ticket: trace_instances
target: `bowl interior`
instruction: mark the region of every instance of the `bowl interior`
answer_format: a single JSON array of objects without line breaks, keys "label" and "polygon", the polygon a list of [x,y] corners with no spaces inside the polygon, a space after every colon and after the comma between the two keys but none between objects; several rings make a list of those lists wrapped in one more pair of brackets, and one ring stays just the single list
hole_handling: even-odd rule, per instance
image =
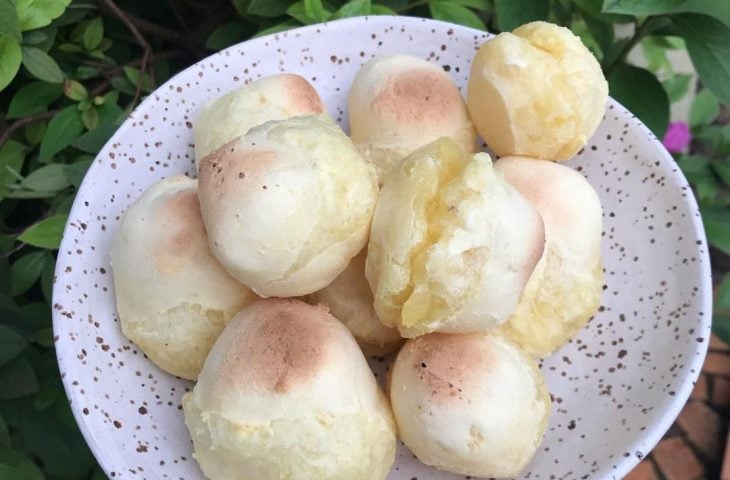
[{"label": "bowl interior", "polygon": [[[159,179],[181,173],[193,176],[192,124],[204,102],[257,78],[279,72],[299,73],[313,83],[328,106],[330,114],[347,130],[347,91],[358,68],[375,54],[397,52],[415,55],[443,67],[461,87],[465,86],[473,53],[488,38],[484,32],[430,20],[396,17],[364,17],[308,27],[243,43],[213,55],[176,76],[150,95],[104,147],[89,171],[76,199],[59,253],[54,291],[54,326],[59,364],[77,421],[98,460],[111,478],[203,478],[192,456],[192,446],[183,421],[180,398],[193,384],[161,372],[121,333],[116,316],[108,251],[118,218],[143,190]],[[549,429],[536,456],[521,478],[598,479],[621,478],[653,447],[682,407],[699,372],[709,337],[711,294],[707,247],[698,211],[688,183],[656,138],[631,114],[611,100],[603,122],[587,147],[568,163],[585,175],[600,195],[604,211],[603,251],[606,274],[601,309],[579,336],[541,365],[555,401]],[[421,465],[401,444],[390,480],[463,479]],[[375,372],[382,378],[387,360],[371,359]]]}]

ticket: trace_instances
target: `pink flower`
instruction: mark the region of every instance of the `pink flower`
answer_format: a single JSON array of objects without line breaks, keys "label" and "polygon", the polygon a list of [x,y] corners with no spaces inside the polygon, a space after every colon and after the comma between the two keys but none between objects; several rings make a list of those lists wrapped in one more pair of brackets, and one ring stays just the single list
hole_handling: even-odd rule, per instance
[{"label": "pink flower", "polygon": [[692,135],[687,124],[684,122],[671,122],[665,135],[663,140],[663,144],[668,151],[672,153],[679,153],[685,151],[689,145],[692,139]]}]

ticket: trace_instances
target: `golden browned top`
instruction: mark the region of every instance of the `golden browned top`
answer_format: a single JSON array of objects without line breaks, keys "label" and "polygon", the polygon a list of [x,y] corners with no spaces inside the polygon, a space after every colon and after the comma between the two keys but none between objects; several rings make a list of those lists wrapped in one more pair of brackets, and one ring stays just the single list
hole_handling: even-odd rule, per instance
[{"label": "golden browned top", "polygon": [[450,115],[454,106],[461,104],[461,96],[449,77],[441,72],[428,69],[417,69],[407,71],[395,77],[382,88],[373,101],[373,109],[385,116],[394,118],[401,122],[414,123],[427,122],[431,119],[437,121],[446,115]]},{"label": "golden browned top", "polygon": [[154,244],[153,256],[156,268],[160,272],[166,274],[172,274],[176,272],[184,259],[195,255],[199,249],[205,249],[207,245],[205,230],[200,212],[200,206],[196,190],[182,190],[164,199],[156,214],[156,221],[163,222],[160,230],[164,233],[165,239]]},{"label": "golden browned top", "polygon": [[289,99],[292,109],[303,114],[319,114],[324,113],[325,109],[324,105],[316,90],[308,81],[299,75],[290,74],[281,75],[286,93]]},{"label": "golden browned top", "polygon": [[259,302],[242,313],[255,316],[249,320],[254,323],[242,330],[233,342],[221,368],[222,381],[252,385],[277,394],[283,394],[300,385],[305,385],[314,379],[328,364],[332,354],[331,341],[336,334],[337,320],[330,316],[324,308],[311,306],[298,300],[288,299],[270,299]]},{"label": "golden browned top", "polygon": [[439,404],[465,400],[468,391],[476,388],[483,383],[482,373],[490,371],[493,360],[484,349],[480,340],[483,334],[452,334],[432,333],[408,341],[399,355],[403,355],[410,361],[406,367],[416,371],[419,384],[430,401]]}]

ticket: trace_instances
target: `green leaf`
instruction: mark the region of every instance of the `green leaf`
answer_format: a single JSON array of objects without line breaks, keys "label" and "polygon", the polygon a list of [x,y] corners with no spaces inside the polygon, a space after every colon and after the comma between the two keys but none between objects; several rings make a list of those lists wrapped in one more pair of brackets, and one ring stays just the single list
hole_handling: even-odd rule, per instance
[{"label": "green leaf", "polygon": [[36,331],[32,338],[33,342],[43,347],[48,348],[52,348],[54,344],[54,339],[53,330],[50,326],[45,328],[42,328]]},{"label": "green leaf", "polygon": [[246,25],[241,22],[232,22],[221,26],[211,33],[206,42],[206,48],[217,51],[228,47],[242,40],[247,30]]},{"label": "green leaf", "polygon": [[16,39],[8,36],[0,36],[0,91],[4,89],[13,79],[19,70],[22,60],[22,51],[20,45]]},{"label": "green leaf", "polygon": [[0,0],[0,36],[8,36],[13,38],[19,42],[21,39],[20,23],[13,1],[9,0]]},{"label": "green leaf", "polygon": [[51,83],[61,83],[64,79],[62,71],[54,59],[41,49],[34,47],[30,47],[22,46],[22,63],[31,75],[41,80]]},{"label": "green leaf", "polygon": [[237,13],[242,17],[248,16],[247,15],[247,10],[249,6],[250,0],[232,0],[232,3]]},{"label": "green leaf", "polygon": [[730,3],[726,0],[686,0],[668,12],[666,12],[671,14],[678,13],[695,13],[708,15],[719,20],[730,27]]},{"label": "green leaf", "polygon": [[38,383],[34,372],[27,360],[22,356],[18,356],[13,360],[6,364],[0,367],[0,400],[4,400],[17,398],[34,393],[38,390]]},{"label": "green leaf", "polygon": [[623,63],[619,63],[612,70],[608,77],[609,89],[611,96],[618,101],[644,122],[649,129],[659,138],[663,138],[669,122],[669,100],[667,94],[658,79],[649,71],[641,68]]},{"label": "green leaf", "polygon": [[712,332],[722,339],[725,343],[730,343],[730,315],[713,315]]},{"label": "green leaf", "polygon": [[722,161],[723,160],[718,160],[711,164],[713,170],[721,179],[726,185],[730,186],[730,162],[726,160]]},{"label": "green leaf", "polygon": [[613,25],[586,14],[583,18],[587,26],[589,31],[598,44],[603,55],[614,39],[614,29]]},{"label": "green leaf", "polygon": [[690,111],[689,122],[690,127],[697,127],[711,124],[719,114],[719,103],[717,98],[709,89],[702,89],[695,97],[692,103]]},{"label": "green leaf", "polygon": [[59,391],[57,386],[52,383],[46,381],[40,383],[38,392],[33,395],[33,406],[39,411],[45,410],[52,405],[59,396]]},{"label": "green leaf", "polygon": [[489,12],[493,12],[494,8],[488,0],[452,0],[453,3],[480,11]]},{"label": "green leaf", "polygon": [[[26,33],[22,39],[24,45],[35,46],[39,45],[47,40],[47,35],[39,30],[35,30]],[[4,0],[0,0],[1,3]]]},{"label": "green leaf", "polygon": [[35,247],[50,249],[57,249],[59,246],[68,215],[54,215],[43,220],[33,225],[24,231],[17,239]]},{"label": "green leaf", "polygon": [[8,108],[7,118],[12,119],[24,117],[45,111],[50,104],[60,98],[63,93],[62,85],[56,83],[36,82],[32,82],[22,87],[13,97]]},{"label": "green leaf", "polygon": [[7,449],[11,448],[11,439],[9,431],[8,426],[4,418],[0,414],[0,449]]},{"label": "green leaf", "polygon": [[71,99],[76,101],[80,101],[85,99],[88,97],[88,93],[86,89],[82,84],[75,80],[65,80],[63,84],[63,91],[66,96]]},{"label": "green leaf", "polygon": [[[126,76],[130,83],[136,88],[140,81],[141,71],[137,68],[128,66],[124,66],[123,69]],[[150,75],[146,73],[142,79],[142,90],[147,92],[151,92],[154,88],[154,84]]]},{"label": "green leaf", "polygon": [[101,149],[111,137],[119,126],[111,123],[104,124],[102,123],[99,127],[84,134],[74,141],[73,146],[85,152],[92,153],[98,153]]},{"label": "green leaf", "polygon": [[701,211],[706,234],[711,245],[720,250],[726,254],[730,254],[730,211],[726,208],[717,206],[701,205]]},{"label": "green leaf", "polygon": [[705,126],[694,133],[694,139],[701,141],[705,147],[710,149],[714,155],[720,156],[726,154],[730,154],[730,125],[711,125]]},{"label": "green leaf", "polygon": [[21,171],[25,158],[25,153],[29,148],[16,140],[8,140],[4,146],[0,147],[0,200],[9,192],[5,186],[14,182],[16,178],[12,172],[17,173]]},{"label": "green leaf", "polygon": [[685,40],[689,55],[704,85],[708,88],[724,103],[730,104],[730,27],[710,16],[695,14],[681,14],[672,17],[673,22]]},{"label": "green leaf", "polygon": [[256,33],[252,38],[262,37],[262,36],[274,34],[291,29],[302,25],[294,20],[285,20],[285,21],[274,25],[261,30]]},{"label": "green leaf", "polygon": [[286,13],[286,11],[290,4],[290,0],[252,0],[245,11],[249,14],[264,17],[275,17],[280,16]]},{"label": "green leaf", "polygon": [[71,2],[71,0],[15,0],[17,10],[21,25],[23,31],[35,29],[48,25],[55,19],[61,16],[64,12],[66,8]]},{"label": "green leaf", "polygon": [[8,326],[0,324],[0,366],[5,364],[12,360],[24,350],[28,344],[26,337],[18,332],[18,330]]},{"label": "green leaf", "polygon": [[84,47],[87,51],[91,51],[97,48],[100,44],[103,38],[104,30],[103,22],[101,17],[96,17],[89,22],[86,27],[83,34],[83,41]]},{"label": "green leaf", "polygon": [[22,186],[28,189],[40,192],[55,192],[68,187],[70,183],[65,173],[65,164],[49,164],[41,167],[30,174],[21,182]]},{"label": "green leaf", "polygon": [[11,267],[12,289],[12,295],[16,296],[28,290],[39,278],[44,264],[49,258],[45,252],[41,251],[37,251],[25,255],[14,262]]},{"label": "green leaf", "polygon": [[4,365],[17,356],[27,345],[26,339],[13,328],[0,324],[0,366]]},{"label": "green leaf", "polygon": [[98,125],[99,121],[99,117],[98,110],[92,106],[82,112],[82,121],[84,125],[87,130],[94,130]]},{"label": "green leaf", "polygon": [[688,74],[677,74],[661,83],[662,84],[672,104],[680,100],[687,94],[692,76]]},{"label": "green leaf", "polygon": [[658,15],[671,12],[672,9],[682,4],[685,0],[604,0],[603,5],[602,12],[607,13],[612,13],[636,16],[641,16]]},{"label": "green leaf", "polygon": [[640,43],[645,57],[648,63],[647,68],[655,74],[662,71],[673,73],[673,67],[667,56],[668,46],[662,41],[665,37],[648,36]]},{"label": "green leaf", "polygon": [[308,17],[312,19],[316,22],[325,22],[332,16],[332,12],[328,11],[323,5],[321,0],[304,0],[304,4],[305,12]]},{"label": "green leaf", "polygon": [[309,24],[316,23],[316,21],[308,16],[305,10],[304,4],[304,0],[299,0],[291,5],[287,10],[286,14],[297,20],[303,24]]},{"label": "green leaf", "polygon": [[717,312],[728,311],[730,314],[730,274],[726,274],[723,279],[716,291],[715,294],[714,310]]},{"label": "green leaf", "polygon": [[481,30],[486,30],[486,27],[481,19],[474,13],[468,9],[459,5],[452,3],[447,0],[432,0],[428,2],[431,14],[434,19],[450,22]]},{"label": "green leaf", "polygon": [[332,17],[335,19],[369,15],[371,8],[371,0],[351,0],[340,7]]},{"label": "green leaf", "polygon": [[550,8],[550,4],[549,0],[524,0],[520,1],[508,0],[495,0],[495,9],[498,27],[502,32],[511,31],[524,24],[534,21],[547,19]]},{"label": "green leaf", "polygon": [[370,14],[373,15],[391,15],[395,16],[399,14],[394,10],[389,7],[382,5],[376,4],[371,5]]},{"label": "green leaf", "polygon": [[55,479],[81,479],[88,478],[88,473],[95,463],[72,417],[67,420],[59,415],[59,408],[69,412],[68,402],[64,401],[54,402],[53,406],[42,411],[38,411],[30,401],[24,401],[19,417],[18,435],[26,450],[41,461],[44,466],[49,477]]},{"label": "green leaf", "polygon": [[50,305],[52,301],[53,281],[55,273],[55,262],[46,262],[41,273],[40,283],[41,285],[41,289],[47,305]]},{"label": "green leaf", "polygon": [[29,458],[17,451],[0,449],[0,479],[5,480],[45,480],[44,475],[35,463]]},{"label": "green leaf", "polygon": [[48,126],[46,134],[41,144],[39,157],[42,162],[50,160],[52,156],[64,149],[80,136],[84,129],[84,126],[79,112],[76,106],[69,106],[62,110],[51,119]]},{"label": "green leaf", "polygon": [[24,130],[26,139],[31,147],[35,147],[39,145],[43,139],[43,137],[46,133],[46,128],[49,124],[45,122],[36,122],[34,123],[30,123],[26,125]]}]

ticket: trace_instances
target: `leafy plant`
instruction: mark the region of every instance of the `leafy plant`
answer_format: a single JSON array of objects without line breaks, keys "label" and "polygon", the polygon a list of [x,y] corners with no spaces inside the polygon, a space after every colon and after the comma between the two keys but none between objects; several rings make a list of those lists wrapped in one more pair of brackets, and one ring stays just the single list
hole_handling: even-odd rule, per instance
[{"label": "leafy plant", "polygon": [[[56,367],[50,310],[55,253],[75,194],[92,159],[141,99],[174,73],[213,52],[243,40],[300,26],[360,15],[421,15],[499,33],[536,19],[562,24],[580,36],[599,60],[610,83],[611,94],[633,111],[661,138],[668,129],[670,104],[684,97],[691,89],[691,77],[673,71],[668,55],[679,49],[687,49],[703,86],[693,101],[688,127],[694,140],[688,152],[676,153],[677,161],[692,184],[701,206],[715,264],[727,268],[730,251],[730,128],[725,107],[730,103],[730,2],[723,0],[209,0],[173,0],[154,2],[139,0],[0,0],[0,478],[73,479],[103,478],[73,421]],[[730,338],[730,281],[727,276],[718,289],[715,324],[718,334]],[[629,55],[635,48],[643,51],[648,65],[632,64]]]}]

